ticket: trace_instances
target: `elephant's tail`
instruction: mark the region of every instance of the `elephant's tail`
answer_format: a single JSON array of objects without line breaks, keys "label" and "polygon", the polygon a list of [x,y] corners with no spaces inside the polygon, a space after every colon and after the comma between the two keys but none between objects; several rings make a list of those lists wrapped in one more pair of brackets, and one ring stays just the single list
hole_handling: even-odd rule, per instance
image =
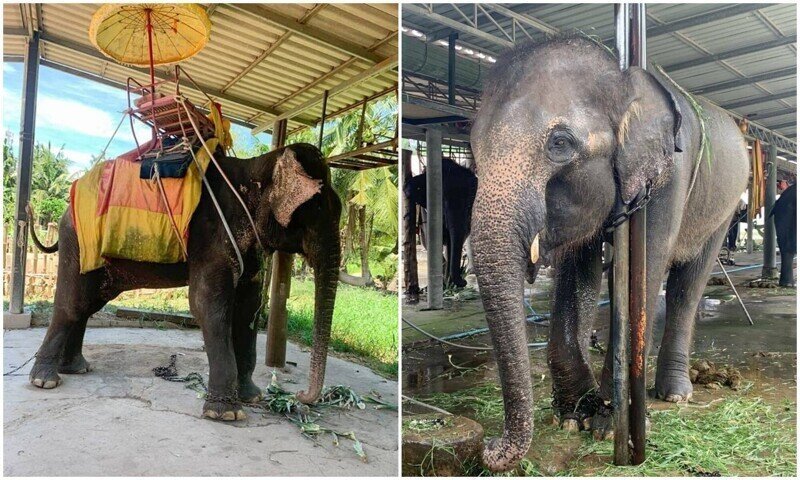
[{"label": "elephant's tail", "polygon": [[[42,244],[38,238],[36,234],[35,228],[30,228],[31,237],[34,243],[39,250],[45,253],[54,253],[58,251],[58,240],[52,245],[48,247]],[[27,212],[29,221],[34,218],[34,213],[31,205],[29,203],[26,207],[26,212]]]}]

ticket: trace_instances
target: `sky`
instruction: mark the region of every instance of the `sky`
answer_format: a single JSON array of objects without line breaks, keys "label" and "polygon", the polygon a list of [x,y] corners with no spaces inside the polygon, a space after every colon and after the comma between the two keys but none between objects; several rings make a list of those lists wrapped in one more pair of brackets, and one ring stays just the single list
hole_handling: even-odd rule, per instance
[{"label": "sky", "polygon": [[[39,74],[35,138],[36,143],[50,143],[53,149],[57,151],[62,148],[66,156],[71,162],[69,169],[73,172],[85,169],[89,164],[93,155],[98,155],[107,144],[122,117],[122,113],[127,106],[127,95],[123,90],[98,83],[44,66],[40,66]],[[19,148],[23,67],[22,62],[3,62],[3,85],[2,124],[4,135],[12,137],[12,144],[16,154]],[[105,157],[111,158],[135,148],[135,144],[129,121],[125,120],[109,147]],[[233,148],[237,151],[244,151],[253,147],[258,142],[270,144],[269,134],[259,134],[256,141],[248,129],[234,124],[231,128],[236,142]],[[136,135],[140,142],[150,138],[150,130],[139,122],[133,122],[136,126]]]}]

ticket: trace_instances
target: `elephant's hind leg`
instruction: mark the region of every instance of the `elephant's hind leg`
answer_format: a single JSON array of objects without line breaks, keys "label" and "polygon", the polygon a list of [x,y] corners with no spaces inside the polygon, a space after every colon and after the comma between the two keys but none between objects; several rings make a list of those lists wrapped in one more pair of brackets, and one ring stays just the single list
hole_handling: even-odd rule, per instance
[{"label": "elephant's hind leg", "polygon": [[233,321],[233,343],[237,366],[238,396],[241,401],[248,403],[255,402],[261,399],[262,393],[261,389],[253,382],[252,377],[256,363],[256,346],[258,323],[256,316],[261,305],[261,276],[259,275],[249,280],[242,280],[237,288],[236,295],[236,302]]},{"label": "elephant's hind leg", "polygon": [[670,402],[686,401],[692,396],[693,388],[689,377],[690,355],[693,339],[693,332],[698,306],[711,271],[716,262],[719,246],[726,234],[727,223],[711,236],[697,257],[687,262],[673,265],[668,276],[666,291],[666,318],[665,329],[658,356],[655,385],[657,397]]}]

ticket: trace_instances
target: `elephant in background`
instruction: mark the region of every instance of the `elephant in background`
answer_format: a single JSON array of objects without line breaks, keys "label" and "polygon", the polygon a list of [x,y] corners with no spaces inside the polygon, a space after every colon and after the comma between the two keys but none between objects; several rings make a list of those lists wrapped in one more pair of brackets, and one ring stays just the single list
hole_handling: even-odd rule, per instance
[{"label": "elephant in background", "polygon": [[781,256],[781,266],[779,282],[779,286],[791,286],[795,285],[793,269],[793,264],[794,258],[797,252],[797,213],[796,184],[793,184],[784,191],[774,205],[770,213],[774,218],[777,240]]},{"label": "elephant in background", "polygon": [[58,242],[50,247],[43,247],[31,229],[34,243],[43,251],[60,251],[53,317],[30,373],[30,383],[41,388],[55,388],[62,382],[59,373],[72,374],[89,372],[90,368],[81,351],[88,318],[124,291],[142,288],[171,288],[189,285],[190,310],[201,326],[209,365],[208,391],[202,411],[205,417],[229,421],[245,418],[239,402],[258,401],[262,393],[251,378],[255,367],[257,330],[252,324],[261,306],[261,268],[263,255],[278,251],[302,254],[314,270],[315,280],[314,326],[308,389],[296,395],[301,402],[312,403],[318,399],[323,385],[339,271],[340,251],[339,223],[342,203],[331,185],[330,170],[321,152],[311,144],[296,144],[250,159],[228,158],[218,149],[217,156],[220,166],[243,198],[255,222],[258,235],[263,245],[259,245],[242,208],[216,168],[209,168],[205,175],[227,219],[244,261],[244,273],[239,277],[240,267],[225,229],[205,188],[190,224],[187,263],[159,264],[109,258],[102,268],[81,275],[79,265],[79,245],[71,213],[67,211],[61,219]]},{"label": "elephant in background", "polygon": [[[477,189],[478,180],[474,173],[467,168],[461,166],[450,158],[442,157],[443,178],[443,221],[444,231],[443,244],[446,248],[447,276],[446,282],[460,288],[466,287],[466,281],[462,278],[461,261],[464,244],[470,232],[472,209]],[[404,193],[413,202],[423,208],[427,208],[426,172],[411,178],[404,187]]]},{"label": "elephant in background", "polygon": [[[656,366],[655,395],[671,403],[686,400],[693,394],[688,364],[697,307],[740,195],[746,189],[749,167],[745,142],[738,127],[724,111],[702,101],[702,117],[671,82],[637,66],[620,73],[616,56],[590,38],[570,36],[517,46],[498,59],[485,83],[482,102],[470,134],[479,179],[472,220],[474,263],[503,391],[505,412],[503,436],[486,442],[482,462],[493,471],[512,470],[528,451],[532,436],[532,385],[523,306],[523,278],[530,253],[541,248],[552,260],[556,273],[552,298],[548,362],[553,380],[554,408],[563,428],[576,429],[587,423],[600,436],[612,430],[611,358],[608,354],[599,384],[592,375],[588,349],[602,277],[602,243],[617,202],[632,203],[648,185],[652,187],[647,213],[647,317],[654,318],[662,282],[668,271],[666,294],[667,320]],[[711,159],[702,155],[704,142],[709,142]],[[654,322],[648,322],[648,347]],[[705,141],[701,132],[701,121],[705,122]]]}]

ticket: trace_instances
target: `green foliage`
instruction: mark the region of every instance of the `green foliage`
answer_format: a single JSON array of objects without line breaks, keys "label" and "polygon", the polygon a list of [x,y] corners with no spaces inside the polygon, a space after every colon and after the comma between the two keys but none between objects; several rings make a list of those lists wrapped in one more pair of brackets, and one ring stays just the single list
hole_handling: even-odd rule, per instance
[{"label": "green foliage", "polygon": [[[36,213],[39,225],[46,226],[48,222],[57,222],[67,209],[70,187],[73,179],[70,175],[68,169],[71,162],[63,152],[63,147],[56,152],[49,144],[35,144],[31,186],[30,201]],[[7,137],[4,142],[4,213],[3,218],[6,225],[13,223],[15,203],[17,158]]]}]

